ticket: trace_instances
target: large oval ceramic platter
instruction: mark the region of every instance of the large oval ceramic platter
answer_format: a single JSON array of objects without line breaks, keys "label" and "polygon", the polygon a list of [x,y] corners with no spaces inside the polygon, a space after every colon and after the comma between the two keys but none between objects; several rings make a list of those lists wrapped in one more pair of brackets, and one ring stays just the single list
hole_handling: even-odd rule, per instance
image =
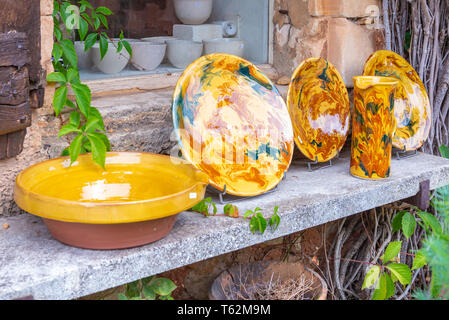
[{"label": "large oval ceramic platter", "polygon": [[399,149],[407,151],[412,151],[421,147],[429,135],[431,123],[431,108],[429,98],[425,88],[417,73],[409,63],[399,55],[393,52],[385,50],[380,50],[372,54],[368,59],[364,67],[364,75],[371,76],[384,76],[396,78],[400,80],[395,92],[394,101],[394,115],[397,121],[397,128],[393,140],[393,146]]},{"label": "large oval ceramic platter", "polygon": [[342,148],[348,136],[350,121],[350,104],[347,90],[341,76],[332,64],[321,58],[309,58],[301,63],[294,72],[289,87],[287,97],[287,103],[294,131],[294,140],[300,151],[308,158],[313,161],[324,162],[334,158]]},{"label": "large oval ceramic platter", "polygon": [[261,194],[275,187],[282,179],[291,162],[294,147],[292,127],[287,108],[281,96],[270,80],[251,63],[239,57],[227,54],[218,53],[204,56],[193,62],[181,75],[174,92],[172,109],[175,132],[184,157],[196,167],[208,175],[210,184],[217,189],[223,191],[225,186],[227,193],[239,196],[251,196]]}]

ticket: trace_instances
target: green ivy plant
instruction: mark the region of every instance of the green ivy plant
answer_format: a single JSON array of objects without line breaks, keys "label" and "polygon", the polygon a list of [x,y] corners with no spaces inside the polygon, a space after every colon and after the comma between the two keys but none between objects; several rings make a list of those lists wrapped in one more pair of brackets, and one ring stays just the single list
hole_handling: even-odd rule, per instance
[{"label": "green ivy plant", "polygon": [[125,294],[121,293],[117,295],[120,300],[157,300],[155,299],[164,300],[174,300],[171,294],[178,287],[169,279],[152,276],[139,280],[135,281],[126,285],[126,289]]},{"label": "green ivy plant", "polygon": [[[131,47],[125,39],[121,31],[119,40],[115,44],[102,29],[109,29],[107,17],[112,15],[112,11],[106,7],[102,6],[94,8],[89,1],[54,0],[53,20],[54,24],[54,44],[52,52],[54,72],[47,75],[47,81],[56,83],[57,88],[54,95],[53,104],[55,114],[62,121],[61,113],[67,107],[70,111],[69,121],[60,128],[58,137],[67,136],[70,145],[62,151],[62,156],[70,156],[71,163],[75,162],[80,153],[92,152],[93,161],[105,169],[105,162],[106,152],[111,150],[110,142],[105,133],[104,123],[99,110],[91,105],[92,94],[88,86],[81,83],[77,63],[77,57],[73,39],[78,38],[83,42],[85,52],[98,42],[102,60],[107,52],[110,44],[116,47],[117,53],[125,49],[132,55]],[[73,93],[74,101],[68,97],[70,88]]]},{"label": "green ivy plant", "polygon": [[223,214],[217,214],[218,210],[215,203],[213,202],[211,197],[207,197],[190,209],[192,211],[200,213],[207,217],[211,215],[209,211],[212,207],[212,216],[221,215],[236,218],[241,218],[246,219],[251,218],[249,223],[250,227],[250,231],[254,234],[258,232],[262,234],[264,233],[268,224],[273,231],[275,231],[279,225],[280,221],[280,218],[278,214],[278,206],[274,207],[274,212],[270,219],[267,219],[263,216],[261,208],[258,207],[253,210],[247,210],[243,216],[239,216],[239,211],[237,206],[230,204],[226,204],[223,208]]}]

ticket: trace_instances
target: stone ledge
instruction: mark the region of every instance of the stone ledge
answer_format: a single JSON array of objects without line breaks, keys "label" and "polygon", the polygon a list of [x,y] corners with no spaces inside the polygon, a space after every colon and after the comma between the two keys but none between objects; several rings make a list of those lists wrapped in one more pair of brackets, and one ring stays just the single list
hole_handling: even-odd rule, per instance
[{"label": "stone ledge", "polygon": [[[79,249],[63,245],[51,237],[40,218],[27,214],[9,218],[0,218],[0,225],[7,223],[11,226],[0,231],[0,299],[12,299],[33,294],[34,299],[73,299],[127,283],[138,279],[170,270],[306,229],[412,196],[419,191],[419,182],[429,178],[431,190],[449,184],[449,160],[421,153],[412,158],[392,161],[392,175],[389,179],[378,181],[369,181],[352,177],[349,173],[349,154],[344,154],[329,168],[308,173],[306,163],[294,162],[275,192],[235,203],[241,212],[259,206],[267,216],[271,214],[274,206],[278,205],[281,222],[276,232],[267,231],[264,235],[253,235],[249,230],[248,221],[223,217],[206,217],[190,212],[181,213],[171,233],[162,240],[142,247],[124,250],[95,251]],[[222,211],[221,204],[217,210]]]}]

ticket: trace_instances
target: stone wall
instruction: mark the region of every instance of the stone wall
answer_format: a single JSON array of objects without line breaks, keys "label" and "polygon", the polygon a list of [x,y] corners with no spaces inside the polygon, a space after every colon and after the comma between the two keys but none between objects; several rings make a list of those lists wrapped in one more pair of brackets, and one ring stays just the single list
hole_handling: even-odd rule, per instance
[{"label": "stone wall", "polygon": [[[8,216],[17,214],[21,211],[15,204],[13,198],[13,189],[16,176],[20,171],[33,164],[41,161],[47,158],[41,151],[42,142],[41,129],[41,123],[40,119],[44,109],[50,107],[53,94],[52,88],[47,88],[45,98],[44,107],[40,109],[33,109],[32,114],[32,125],[27,129],[27,133],[25,138],[23,152],[16,157],[0,161],[0,215]],[[53,9],[53,0],[41,0],[41,66],[48,72],[52,72],[51,56],[51,52],[53,45],[53,21],[51,16]]]},{"label": "stone wall", "polygon": [[273,64],[280,76],[280,83],[287,83],[296,67],[304,60],[311,57],[321,57],[330,61],[341,73],[347,87],[353,87],[352,78],[353,76],[362,74],[364,64],[369,55],[374,51],[384,48],[384,41],[379,16],[381,5],[379,0],[275,0],[273,21],[274,25],[274,44]]}]

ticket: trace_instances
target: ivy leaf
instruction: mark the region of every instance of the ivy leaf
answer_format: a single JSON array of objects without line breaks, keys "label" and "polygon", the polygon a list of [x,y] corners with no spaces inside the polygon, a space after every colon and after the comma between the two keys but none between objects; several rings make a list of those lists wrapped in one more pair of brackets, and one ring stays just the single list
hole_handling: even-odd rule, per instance
[{"label": "ivy leaf", "polygon": [[101,22],[100,20],[97,15],[94,19],[94,24],[95,30],[98,30],[99,26],[100,28]]},{"label": "ivy leaf", "polygon": [[49,74],[48,73],[47,80],[49,82],[56,82],[65,84],[67,81],[67,80],[64,74],[60,72],[53,72]]},{"label": "ivy leaf", "polygon": [[426,265],[426,258],[424,254],[421,250],[420,250],[416,252],[415,257],[413,261],[412,269],[410,270],[413,270],[421,268]]},{"label": "ivy leaf", "polygon": [[244,215],[243,217],[246,219],[247,218],[252,215],[254,215],[254,212],[250,210],[247,210]]},{"label": "ivy leaf", "polygon": [[226,204],[223,209],[224,209],[224,214],[230,217],[236,218],[240,217],[239,216],[238,208],[235,206],[231,204]]},{"label": "ivy leaf", "polygon": [[84,129],[84,132],[91,133],[96,130],[99,129],[99,119],[95,117],[92,116],[88,118],[86,125]]},{"label": "ivy leaf", "polygon": [[53,46],[52,54],[55,60],[55,61],[59,61],[63,53],[61,45],[57,42],[55,42]]},{"label": "ivy leaf", "polygon": [[69,150],[70,154],[71,164],[75,162],[79,155],[81,151],[81,147],[84,136],[80,133],[73,139],[70,145]]},{"label": "ivy leaf", "polygon": [[124,301],[124,300],[128,300],[128,298],[126,297],[127,296],[121,293],[118,294],[118,299]]},{"label": "ivy leaf", "polygon": [[167,296],[171,294],[177,287],[170,279],[164,278],[156,278],[149,284],[149,288],[150,288],[157,294],[161,296]]},{"label": "ivy leaf", "polygon": [[90,142],[92,150],[92,157],[95,163],[99,164],[104,170],[105,168],[106,148],[106,147],[102,140],[97,137],[94,135],[89,133],[87,136]]},{"label": "ivy leaf", "polygon": [[416,221],[413,215],[409,212],[405,212],[402,218],[402,229],[404,234],[407,239],[409,239],[412,234],[414,233],[416,225]]},{"label": "ivy leaf", "polygon": [[76,51],[74,45],[72,41],[68,39],[65,39],[60,42],[61,44],[62,49],[64,58],[69,62],[71,66],[76,67],[77,65],[77,56]]},{"label": "ivy leaf", "polygon": [[394,279],[397,279],[401,284],[405,286],[411,282],[411,271],[409,267],[405,264],[399,263],[392,263],[386,266],[386,268],[391,271],[392,277],[394,274]]},{"label": "ivy leaf", "polygon": [[428,212],[421,211],[417,213],[418,215],[424,223],[427,228],[431,228],[433,232],[437,234],[441,234],[442,232],[442,228],[440,223],[436,217]]},{"label": "ivy leaf", "polygon": [[139,282],[138,280],[131,283],[128,283],[126,286],[126,296],[129,298],[141,297],[140,296]]},{"label": "ivy leaf", "polygon": [[391,278],[389,274],[385,273],[384,273],[386,285],[386,295],[385,299],[388,299],[394,295],[395,291],[395,285]]},{"label": "ivy leaf", "polygon": [[80,83],[79,74],[77,69],[73,68],[69,68],[67,72],[67,81],[71,83],[71,84],[76,83]]},{"label": "ivy leaf", "polygon": [[53,100],[53,104],[56,116],[58,116],[64,107],[66,103],[67,97],[67,93],[68,91],[67,86],[64,85],[57,89],[56,89]]},{"label": "ivy leaf", "polygon": [[260,212],[258,212],[251,218],[250,223],[250,230],[253,234],[257,231],[259,231],[262,235],[265,231],[267,226],[267,222]]},{"label": "ivy leaf", "polygon": [[80,110],[83,115],[87,118],[90,106],[91,100],[91,92],[88,86],[80,83],[81,84],[72,84],[71,86],[75,94],[76,101]]},{"label": "ivy leaf", "polygon": [[128,53],[129,53],[129,54],[132,58],[132,49],[129,43],[130,42],[128,42],[125,40],[120,41],[124,44],[123,45]]},{"label": "ivy leaf", "polygon": [[98,14],[98,17],[106,29],[109,29],[108,23],[106,18],[105,16],[100,14],[99,16]]},{"label": "ivy leaf", "polygon": [[385,251],[384,256],[383,254],[380,258],[383,262],[384,263],[392,261],[399,253],[401,249],[402,243],[402,241],[392,241],[394,242],[390,242]]},{"label": "ivy leaf", "polygon": [[88,51],[97,41],[98,34],[96,33],[90,33],[86,38],[84,42],[84,51]]},{"label": "ivy leaf", "polygon": [[65,125],[64,125],[60,130],[58,134],[58,138],[67,134],[74,132],[81,132],[78,127],[70,123]]},{"label": "ivy leaf", "polygon": [[87,21],[81,17],[79,20],[79,30],[78,30],[81,42],[82,41],[84,41],[88,32],[89,25]]},{"label": "ivy leaf", "polygon": [[387,289],[386,278],[384,273],[382,273],[379,278],[377,282],[376,287],[373,293],[372,300],[385,300],[387,295]]},{"label": "ivy leaf", "polygon": [[62,157],[66,156],[69,156],[70,155],[69,148],[70,147],[66,147],[62,152],[61,155]]},{"label": "ivy leaf", "polygon": [[379,277],[380,271],[380,266],[376,265],[373,265],[368,271],[365,277],[364,281],[362,285],[362,290],[368,288],[372,287],[375,284]]},{"label": "ivy leaf", "polygon": [[270,218],[269,223],[270,227],[274,230],[276,230],[280,222],[280,218],[277,213],[278,209],[279,209],[277,205],[274,209],[274,213],[272,217]]},{"label": "ivy leaf", "polygon": [[441,156],[445,158],[449,158],[449,147],[446,147],[448,146],[441,144],[443,145],[440,145],[439,149]]},{"label": "ivy leaf", "polygon": [[106,151],[111,151],[111,146],[110,142],[108,138],[105,134],[97,132],[96,132],[89,133],[95,136],[102,140],[104,144],[106,147]]},{"label": "ivy leaf", "polygon": [[392,220],[392,226],[393,230],[391,231],[395,232],[401,230],[402,226],[402,221],[403,215],[407,212],[405,211],[401,211],[396,214]]},{"label": "ivy leaf", "polygon": [[94,107],[90,107],[89,110],[89,117],[93,116],[98,118],[99,120],[99,124],[101,129],[99,130],[105,131],[104,124],[101,113],[100,113],[98,109]]},{"label": "ivy leaf", "polygon": [[78,127],[80,123],[80,114],[76,111],[72,111],[74,112],[71,112],[69,119],[70,124],[74,125],[74,126]]},{"label": "ivy leaf", "polygon": [[102,6],[99,7],[95,9],[96,13],[100,13],[104,15],[112,15],[113,13],[109,8]]},{"label": "ivy leaf", "polygon": [[142,292],[144,296],[147,300],[155,300],[156,298],[156,293],[152,290],[153,289],[147,286],[144,286]]},{"label": "ivy leaf", "polygon": [[106,39],[103,35],[100,35],[100,49],[101,59],[103,59],[106,54],[108,50],[108,45],[109,45],[108,41],[107,37]]}]

